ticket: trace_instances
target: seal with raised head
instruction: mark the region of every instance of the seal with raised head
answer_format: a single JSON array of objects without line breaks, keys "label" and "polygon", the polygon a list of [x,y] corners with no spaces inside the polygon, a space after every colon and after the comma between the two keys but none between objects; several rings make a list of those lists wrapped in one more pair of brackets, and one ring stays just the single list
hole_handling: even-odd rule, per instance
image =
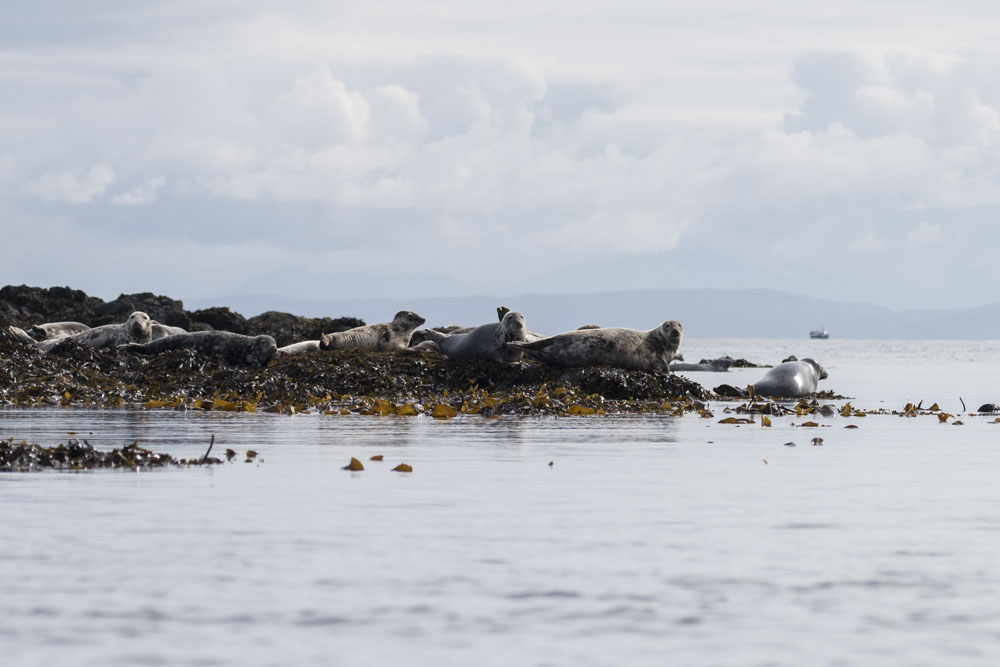
[{"label": "seal with raised head", "polygon": [[141,344],[133,343],[118,347],[121,352],[150,355],[177,349],[194,349],[234,365],[264,366],[275,355],[277,347],[273,338],[268,335],[248,336],[225,331],[212,330],[182,333],[165,337]]},{"label": "seal with raised head", "polygon": [[133,342],[144,343],[151,340],[151,320],[145,312],[135,310],[123,324],[109,324],[87,329],[77,334],[44,340],[36,343],[36,347],[46,352],[67,341],[91,348],[109,348]]},{"label": "seal with raised head", "polygon": [[414,330],[425,322],[424,318],[411,311],[405,310],[398,312],[390,323],[377,323],[353,328],[346,331],[323,334],[319,343],[319,349],[326,350],[361,349],[371,351],[390,351],[403,350],[408,346]]},{"label": "seal with raised head", "polygon": [[71,321],[63,321],[33,325],[27,332],[30,337],[37,341],[41,341],[74,335],[90,329],[91,327],[83,323]]},{"label": "seal with raised head", "polygon": [[513,362],[521,360],[523,353],[506,345],[511,342],[525,342],[527,333],[524,316],[519,312],[507,310],[500,322],[481,325],[466,333],[443,334],[430,329],[425,332],[428,340],[436,344],[442,353],[450,359],[464,360],[473,359],[489,359],[502,362]]},{"label": "seal with raised head", "polygon": [[683,329],[679,321],[664,321],[660,326],[647,331],[624,328],[605,328],[569,331],[536,341],[523,343],[513,342],[509,346],[524,351],[528,356],[556,366],[571,367],[589,366],[602,364],[625,369],[670,373],[669,364],[681,344]]},{"label": "seal with raised head", "polygon": [[[762,378],[752,385],[757,395],[775,398],[798,398],[817,392],[819,381],[827,378],[828,374],[822,366],[811,358],[805,358],[801,360],[783,362],[768,370]],[[725,396],[736,396],[743,397],[749,395],[745,389],[736,388],[729,385],[721,385],[713,389],[715,393]]]}]

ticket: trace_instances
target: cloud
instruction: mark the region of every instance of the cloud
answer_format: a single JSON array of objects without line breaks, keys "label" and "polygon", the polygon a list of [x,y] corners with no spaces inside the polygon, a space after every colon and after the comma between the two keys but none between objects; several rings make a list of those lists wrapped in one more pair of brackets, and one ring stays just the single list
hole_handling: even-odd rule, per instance
[{"label": "cloud", "polygon": [[[501,276],[509,287],[558,289],[561,276],[587,277],[609,289],[687,279],[704,286],[813,285],[822,276],[844,288],[863,284],[865,270],[917,285],[921,269],[907,257],[944,236],[929,220],[948,220],[947,234],[1000,241],[988,223],[1000,207],[1000,95],[993,51],[961,47],[913,52],[882,51],[882,32],[860,29],[866,8],[848,2],[846,23],[815,20],[817,10],[789,11],[783,20],[742,10],[737,19],[667,3],[640,18],[588,1],[574,23],[530,3],[518,3],[518,21],[493,7],[434,1],[446,21],[378,3],[350,7],[293,2],[294,11],[261,10],[263,3],[147,3],[123,13],[115,3],[102,3],[92,12],[41,12],[22,6],[1,34],[11,38],[1,78],[12,101],[0,109],[0,188],[21,220],[66,216],[64,224],[103,249],[128,243],[129,251],[160,258],[165,227],[178,243],[209,247],[221,270],[252,283],[254,274],[238,266],[246,252],[265,265],[271,248],[277,276],[310,275],[272,288],[325,291],[343,271],[420,291],[425,283],[488,291]],[[911,32],[944,40],[947,32],[909,24]],[[669,40],[648,30],[658,22],[676,26]],[[858,270],[843,272],[844,253],[849,253]],[[166,259],[151,274],[178,271]],[[948,25],[976,26],[980,17]],[[958,272],[963,262],[942,256]]]},{"label": "cloud", "polygon": [[37,179],[27,184],[27,191],[33,196],[43,201],[74,204],[90,204],[97,200],[115,180],[115,172],[109,164],[103,162],[94,165],[85,171],[81,168],[45,173]]},{"label": "cloud", "polygon": [[157,201],[160,191],[166,182],[164,177],[160,176],[156,176],[151,178],[131,189],[120,193],[111,198],[111,202],[116,204],[131,205],[151,204]]}]

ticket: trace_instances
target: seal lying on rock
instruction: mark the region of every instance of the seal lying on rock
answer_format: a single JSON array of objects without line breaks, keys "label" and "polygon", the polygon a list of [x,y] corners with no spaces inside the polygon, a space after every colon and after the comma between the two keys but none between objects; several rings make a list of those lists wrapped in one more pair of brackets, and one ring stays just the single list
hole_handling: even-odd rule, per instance
[{"label": "seal lying on rock", "polygon": [[135,310],[123,324],[110,324],[87,329],[79,333],[35,342],[24,331],[11,326],[9,330],[23,342],[33,342],[38,349],[47,352],[56,346],[68,341],[87,347],[96,348],[106,348],[115,347],[132,342],[143,343],[151,341],[151,321],[146,313]]},{"label": "seal lying on rock", "polygon": [[180,327],[165,325],[160,323],[155,320],[151,320],[151,334],[152,340],[157,340],[169,336],[187,333],[187,331]]},{"label": "seal lying on rock", "polygon": [[502,362],[513,362],[521,360],[523,352],[507,347],[508,342],[524,342],[527,331],[524,316],[517,311],[507,311],[498,323],[485,324],[475,328],[468,333],[443,334],[429,329],[425,333],[428,340],[436,344],[442,353],[450,359],[464,360],[471,359],[489,359]]},{"label": "seal lying on rock", "polygon": [[509,346],[525,352],[528,356],[556,366],[571,367],[599,365],[603,364],[625,369],[670,373],[669,362],[677,352],[683,336],[682,325],[676,321],[665,321],[659,327],[646,331],[623,328],[604,328],[570,331],[532,342],[511,342]]},{"label": "seal lying on rock", "polygon": [[[811,358],[806,358],[800,361],[790,361],[784,362],[772,368],[758,381],[752,385],[756,394],[774,398],[797,398],[817,392],[819,381],[829,376],[823,367]],[[721,385],[713,389],[716,393],[725,396],[748,396],[748,391],[727,385]]]},{"label": "seal lying on rock", "polygon": [[45,323],[32,326],[26,333],[36,341],[42,341],[55,338],[59,338],[74,335],[90,329],[88,325],[79,322],[70,321]]},{"label": "seal lying on rock", "polygon": [[698,363],[670,363],[670,369],[675,372],[680,371],[695,372],[693,371],[716,372],[726,372],[736,361],[730,357],[722,357],[717,359],[709,360]]},{"label": "seal lying on rock", "polygon": [[[546,337],[546,336],[532,332],[526,330],[524,340],[528,342],[533,342]],[[511,311],[508,307],[502,305],[497,307],[498,320],[503,321],[504,316]]]},{"label": "seal lying on rock", "polygon": [[277,353],[285,355],[302,354],[319,349],[320,340],[307,340],[290,344],[277,349]]},{"label": "seal lying on rock", "polygon": [[341,332],[323,334],[319,343],[319,349],[326,350],[360,349],[371,351],[392,351],[406,349],[414,330],[425,322],[424,318],[411,311],[404,310],[398,312],[390,323],[379,323],[357,327]]},{"label": "seal lying on rock", "polygon": [[132,343],[118,347],[121,352],[151,355],[177,349],[193,349],[235,365],[243,365],[264,366],[275,354],[278,346],[270,335],[247,336],[230,332],[213,330],[192,332],[173,335],[142,344]]}]

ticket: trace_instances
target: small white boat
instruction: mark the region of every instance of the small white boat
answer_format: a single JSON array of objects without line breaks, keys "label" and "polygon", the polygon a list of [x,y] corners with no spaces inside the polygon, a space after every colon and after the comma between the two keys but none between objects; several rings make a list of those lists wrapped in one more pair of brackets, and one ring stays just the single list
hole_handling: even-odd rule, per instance
[{"label": "small white boat", "polygon": [[824,328],[822,328],[818,330],[812,330],[809,335],[811,339],[829,339],[829,332]]}]

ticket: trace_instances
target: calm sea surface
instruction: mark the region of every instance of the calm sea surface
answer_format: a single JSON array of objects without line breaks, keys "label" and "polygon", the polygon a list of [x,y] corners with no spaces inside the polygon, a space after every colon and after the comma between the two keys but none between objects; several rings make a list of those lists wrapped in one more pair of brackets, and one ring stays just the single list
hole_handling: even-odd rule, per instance
[{"label": "calm sea surface", "polygon": [[[1000,422],[966,414],[985,402],[1000,402],[1000,342],[694,340],[681,349],[688,361],[725,354],[773,364],[789,354],[818,359],[831,374],[822,384],[864,409],[896,409],[920,400],[959,415],[963,424],[889,415],[820,418],[820,428],[799,428],[804,418],[775,418],[773,427],[720,425],[726,403],[713,404],[715,418],[661,416],[485,419],[474,415],[441,422],[427,418],[197,413],[157,411],[0,408],[0,436],[50,445],[66,441],[71,430],[103,449],[133,442],[180,457],[200,456],[214,433],[215,451],[255,449],[260,459],[196,470],[0,473],[0,665],[996,665],[1000,654]],[[706,386],[753,383],[762,369],[688,375]],[[352,455],[366,462],[363,473],[342,471]],[[389,471],[401,461],[413,465],[412,475]]]}]

